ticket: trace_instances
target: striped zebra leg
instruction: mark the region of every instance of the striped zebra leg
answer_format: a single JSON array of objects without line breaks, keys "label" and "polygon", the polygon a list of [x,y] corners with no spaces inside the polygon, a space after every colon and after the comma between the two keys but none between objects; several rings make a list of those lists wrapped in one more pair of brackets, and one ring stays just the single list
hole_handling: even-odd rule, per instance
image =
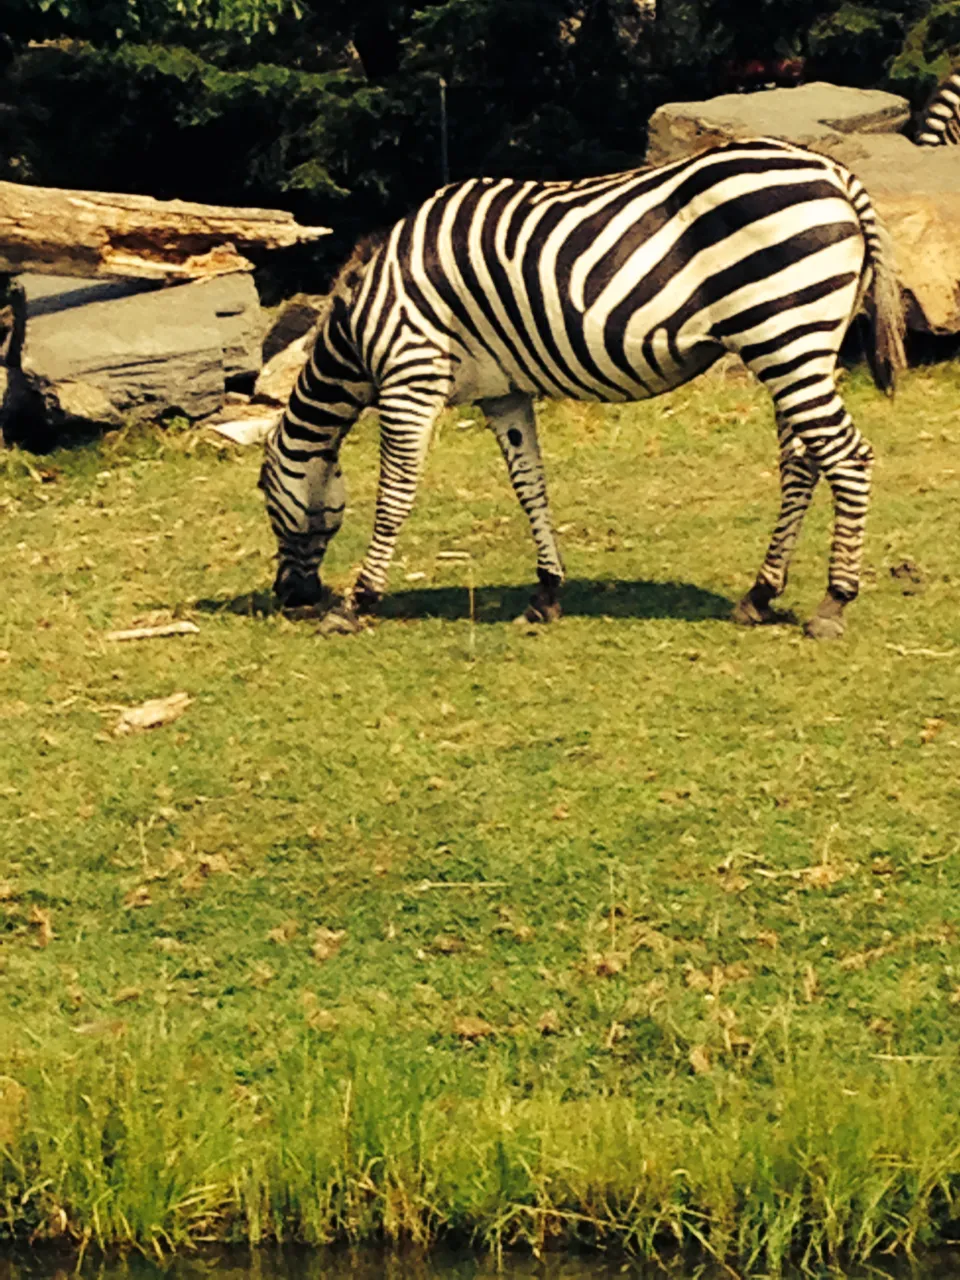
[{"label": "striped zebra leg", "polygon": [[[782,380],[767,374],[767,383],[776,404],[781,441],[799,441],[796,457],[805,455],[810,478],[814,469],[825,477],[831,488],[834,506],[834,524],[826,595],[805,628],[806,634],[819,639],[834,638],[843,633],[843,610],[858,594],[864,529],[869,504],[873,451],[852,421],[836,390],[832,360],[829,373],[796,379],[796,370]],[[781,550],[775,533],[770,552],[757,580],[776,590],[782,589],[787,558],[799,531],[800,521],[812,494],[812,482],[793,467],[789,476],[798,486],[793,492]],[[789,505],[785,493],[783,511]]]},{"label": "striped zebra leg", "polygon": [[917,146],[957,145],[960,141],[960,77],[955,73],[946,79],[933,96],[921,121],[916,139]]},{"label": "striped zebra leg", "polygon": [[827,593],[805,627],[806,634],[817,639],[836,638],[844,632],[843,610],[858,595],[864,533],[869,505],[874,454],[872,449],[843,408],[843,421],[831,436],[800,434],[831,486],[834,503],[834,524]]},{"label": "striped zebra leg", "polygon": [[770,607],[773,600],[782,593],[787,584],[789,565],[803,521],[812,499],[819,476],[818,469],[797,437],[781,430],[780,473],[781,501],[780,511],[765,559],[753,586],[734,609],[733,620],[742,625],[756,625],[778,621],[780,616]]},{"label": "striped zebra leg", "polygon": [[368,613],[374,611],[386,589],[388,574],[400,530],[414,504],[417,487],[436,419],[447,402],[449,383],[444,379],[421,384],[411,384],[381,392],[379,403],[380,431],[380,470],[373,535],[352,592],[352,606],[358,613]]},{"label": "striped zebra leg", "polygon": [[565,572],[549,510],[545,476],[536,428],[536,421],[532,398],[522,392],[479,402],[504,456],[514,491],[529,521],[537,552],[537,570],[539,586],[523,616],[529,622],[550,622],[559,618],[561,611],[558,596]]}]

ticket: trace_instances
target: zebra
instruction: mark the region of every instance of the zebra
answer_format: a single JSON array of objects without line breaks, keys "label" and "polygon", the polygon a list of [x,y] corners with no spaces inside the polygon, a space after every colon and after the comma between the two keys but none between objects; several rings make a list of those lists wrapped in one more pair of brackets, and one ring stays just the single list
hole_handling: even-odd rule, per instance
[{"label": "zebra", "polygon": [[927,106],[918,127],[915,143],[920,146],[960,145],[960,73],[954,73],[940,84]]},{"label": "zebra", "polygon": [[333,629],[352,630],[381,600],[400,527],[411,510],[434,423],[445,405],[476,401],[493,431],[536,544],[538,584],[525,615],[533,623],[557,619],[564,568],[549,509],[534,412],[534,396],[610,402],[641,400],[676,388],[709,368],[725,352],[736,352],[767,388],[776,407],[782,505],[764,562],[732,616],[744,626],[777,620],[772,602],[784,589],[792,550],[821,472],[827,477],[835,505],[827,594],[806,625],[807,634],[824,639],[842,634],[844,607],[856,597],[873,455],[843,405],[834,376],[841,340],[862,305],[872,323],[867,355],[877,387],[892,394],[897,372],[905,366],[902,309],[888,239],[860,182],[838,162],[778,140],[759,138],[725,144],[664,166],[566,182],[476,178],[443,187],[378,241],[361,243],[335,282],[315,342],[281,419],[268,438],[259,480],[280,554],[274,589],[283,606],[315,604],[324,596],[318,573],[328,544],[342,524],[346,495],[339,457],[341,443],[363,409],[377,403],[380,428],[380,473],[372,538],[352,590],[329,613]]}]

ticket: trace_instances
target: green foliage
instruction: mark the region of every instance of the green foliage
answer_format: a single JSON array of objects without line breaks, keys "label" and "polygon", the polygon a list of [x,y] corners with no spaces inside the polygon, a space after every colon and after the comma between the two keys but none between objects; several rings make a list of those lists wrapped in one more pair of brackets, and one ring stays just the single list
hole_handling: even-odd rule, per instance
[{"label": "green foliage", "polygon": [[817,74],[830,81],[864,87],[875,86],[882,78],[885,67],[900,50],[903,39],[903,24],[901,16],[891,11],[855,3],[845,3],[838,11],[815,24],[810,33],[809,50],[817,68]]},{"label": "green foliage", "polygon": [[[632,0],[335,0],[108,0],[15,0],[0,56],[0,177],[48,185],[90,187],[209,201],[287,207],[305,221],[333,226],[335,233],[316,248],[283,255],[290,287],[320,288],[360,234],[388,225],[439,186],[446,169],[453,180],[478,174],[567,178],[633,166],[644,157],[646,119],[664,101],[705,97],[742,86],[742,68],[752,60],[769,67],[782,58],[807,58],[807,76],[870,86],[889,82],[919,104],[960,54],[959,1],[885,0],[872,4],[835,0],[659,0],[655,22],[644,21]],[[449,155],[441,155],[441,78],[444,82]]]},{"label": "green foliage", "polygon": [[932,4],[926,14],[913,24],[907,33],[902,50],[890,66],[889,79],[891,88],[906,95],[918,106],[930,96],[942,80],[960,65],[960,3],[956,0]]},{"label": "green foliage", "polygon": [[[320,110],[333,116],[344,99],[342,73],[309,73],[268,65],[241,72],[224,71],[185,48],[126,44],[116,51],[101,51],[84,45],[40,50],[22,56],[9,76],[15,94],[33,105],[23,135],[25,145],[6,175],[40,182],[57,173],[63,186],[107,186],[119,154],[127,155],[128,189],[164,196],[176,194],[179,174],[186,170],[191,190],[209,200],[238,201],[259,190],[284,190],[288,175],[308,158],[314,164],[314,191],[343,195],[323,163],[322,139],[307,137]],[[218,145],[218,134],[238,136],[225,155]],[[244,163],[231,173],[242,156]]]},{"label": "green foliage", "polygon": [[[267,63],[233,71],[188,48],[128,43],[113,51],[73,44],[24,51],[9,69],[4,86],[10,110],[0,113],[0,177],[44,185],[130,191],[164,198],[181,197],[216,203],[290,208],[305,222],[336,227],[337,243],[323,246],[322,268],[332,267],[364,229],[392,220],[434,186],[440,175],[436,148],[424,153],[430,131],[416,128],[428,111],[422,99],[428,94],[436,128],[436,84],[409,80],[403,94],[388,86],[369,85],[344,69],[306,70]],[[303,275],[299,287],[322,287],[323,275],[310,279],[310,253],[287,255]]]},{"label": "green foliage", "polygon": [[16,39],[38,39],[68,36],[95,41],[119,42],[128,39],[167,39],[185,31],[232,33],[249,40],[264,32],[276,31],[278,19],[285,17],[299,18],[302,13],[299,0],[4,0],[5,33]]}]

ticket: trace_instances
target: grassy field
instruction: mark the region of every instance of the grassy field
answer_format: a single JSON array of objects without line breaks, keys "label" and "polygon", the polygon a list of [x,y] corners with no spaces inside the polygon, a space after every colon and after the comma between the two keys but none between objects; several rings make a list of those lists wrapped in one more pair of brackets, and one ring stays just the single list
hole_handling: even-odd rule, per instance
[{"label": "grassy field", "polygon": [[[265,607],[274,547],[255,484],[258,458],[190,432],[131,432],[49,459],[0,454],[0,920],[0,1235],[165,1250],[204,1240],[471,1240],[487,1248],[593,1243],[653,1256],[677,1245],[745,1272],[856,1261],[960,1238],[960,373],[941,367],[913,372],[893,406],[857,375],[847,381],[849,405],[879,454],[863,591],[842,642],[816,646],[791,625],[742,632],[725,617],[760,563],[776,508],[775,449],[769,404],[742,376],[727,372],[642,407],[546,406],[542,416],[546,456],[571,579],[563,622],[545,631],[512,624],[532,581],[532,549],[492,439],[467,417],[444,420],[381,622],[361,636],[328,638]],[[327,566],[334,585],[346,585],[370,530],[376,425],[365,419],[344,454],[352,508]],[[806,617],[824,590],[830,503],[822,493],[806,527],[785,603]],[[142,733],[114,733],[123,708],[182,691],[192,700],[176,722]],[[106,640],[107,630],[174,616],[197,622],[199,634],[127,645]]]}]

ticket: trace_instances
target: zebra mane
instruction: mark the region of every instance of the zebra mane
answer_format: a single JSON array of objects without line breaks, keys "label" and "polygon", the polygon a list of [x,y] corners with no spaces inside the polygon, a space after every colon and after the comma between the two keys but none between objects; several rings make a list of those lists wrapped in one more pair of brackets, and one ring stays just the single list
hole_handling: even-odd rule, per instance
[{"label": "zebra mane", "polygon": [[349,256],[335,274],[322,304],[313,328],[313,332],[322,331],[338,299],[349,307],[352,302],[361,283],[367,266],[380,248],[387,241],[389,232],[379,231],[361,238],[355,245]]},{"label": "zebra mane", "polygon": [[360,239],[353,248],[350,255],[339,269],[334,278],[329,291],[331,299],[340,298],[346,302],[350,302],[363,278],[365,269],[382,245],[386,242],[389,234],[385,231],[377,231]]}]

